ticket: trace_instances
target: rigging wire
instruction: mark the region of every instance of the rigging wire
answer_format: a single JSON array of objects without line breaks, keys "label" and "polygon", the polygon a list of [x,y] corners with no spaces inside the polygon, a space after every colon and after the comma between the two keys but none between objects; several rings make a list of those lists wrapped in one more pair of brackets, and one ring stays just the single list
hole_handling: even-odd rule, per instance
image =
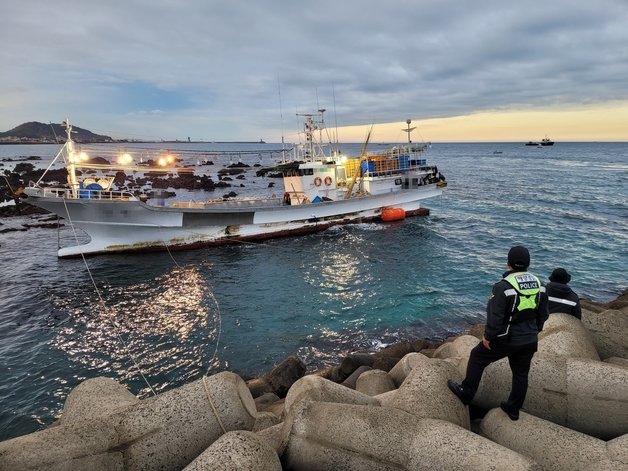
[{"label": "rigging wire", "polygon": [[285,144],[284,131],[283,116],[282,109],[281,90],[280,83],[278,79],[278,88],[279,106],[280,116],[281,130],[281,134],[282,156],[282,161],[285,161]]},{"label": "rigging wire", "polygon": [[335,137],[336,151],[339,151],[339,143],[338,128],[337,115],[336,108],[335,87],[333,83],[332,84],[332,93],[334,112]]},{"label": "rigging wire", "polygon": [[[93,285],[99,300],[99,301],[105,312],[108,312],[107,306],[95,281],[84,254],[80,247],[80,243],[66,203],[66,197],[62,198],[70,226],[72,230],[83,261],[90,279]],[[156,396],[157,394],[143,372],[140,366],[131,352],[127,344],[122,337],[115,322],[109,312],[107,319],[111,324],[116,336],[129,355],[135,367],[152,393]]]}]

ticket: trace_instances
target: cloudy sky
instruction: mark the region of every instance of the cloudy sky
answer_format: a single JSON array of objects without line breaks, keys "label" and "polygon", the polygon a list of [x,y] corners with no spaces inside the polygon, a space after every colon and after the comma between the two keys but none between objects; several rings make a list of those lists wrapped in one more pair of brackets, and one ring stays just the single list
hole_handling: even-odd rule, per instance
[{"label": "cloudy sky", "polygon": [[379,140],[403,139],[399,124],[411,117],[419,126],[425,140],[539,140],[546,132],[554,139],[628,140],[628,0],[529,0],[511,3],[501,0],[319,0],[314,2],[287,0],[100,0],[5,0],[0,8],[0,131],[6,131],[26,121],[59,122],[67,117],[79,126],[118,138],[232,140],[292,140],[298,127],[295,113],[325,108],[328,124],[340,126],[340,140],[360,140],[365,126],[375,122]]}]

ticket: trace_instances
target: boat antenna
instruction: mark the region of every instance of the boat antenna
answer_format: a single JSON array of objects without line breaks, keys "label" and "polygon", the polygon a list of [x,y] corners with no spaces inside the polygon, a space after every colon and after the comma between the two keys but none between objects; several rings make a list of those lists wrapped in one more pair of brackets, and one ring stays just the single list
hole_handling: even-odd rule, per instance
[{"label": "boat antenna", "polygon": [[410,127],[411,121],[412,123],[411,119],[407,119],[406,124],[407,124],[407,128],[403,129],[402,130],[408,134],[408,143],[412,143],[411,138],[411,132],[416,129],[416,125],[415,127]]},{"label": "boat antenna", "polygon": [[283,115],[282,110],[281,89],[279,79],[277,80],[278,86],[279,110],[280,111],[281,133],[282,156],[282,162],[286,162],[285,155],[285,145],[284,136]]},{"label": "boat antenna", "polygon": [[[323,140],[323,136],[322,135],[324,127],[325,129],[324,120],[324,112],[327,110],[323,108],[318,108],[318,112],[320,113],[320,123],[318,127],[319,131],[319,141],[322,145]],[[318,97],[317,100],[318,102]]]},{"label": "boat antenna", "polygon": [[335,92],[335,88],[333,82],[332,85],[332,93],[334,112],[335,137],[336,151],[339,151],[339,146],[338,129],[337,118],[336,107]]}]

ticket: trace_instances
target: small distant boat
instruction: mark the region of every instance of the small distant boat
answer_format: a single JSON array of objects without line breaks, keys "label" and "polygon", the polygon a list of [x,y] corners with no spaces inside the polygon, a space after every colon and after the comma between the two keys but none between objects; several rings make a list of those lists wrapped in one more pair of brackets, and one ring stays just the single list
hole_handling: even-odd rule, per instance
[{"label": "small distant boat", "polygon": [[[68,184],[55,188],[32,182],[25,190],[29,203],[55,213],[86,232],[90,239],[87,244],[61,247],[57,253],[60,258],[94,254],[195,248],[319,231],[333,225],[378,220],[400,220],[408,216],[429,214],[419,203],[424,199],[440,195],[447,183],[437,167],[427,165],[425,157],[426,144],[413,144],[410,139],[410,129],[408,120],[408,142],[373,154],[366,154],[367,139],[360,156],[351,158],[338,152],[324,153],[320,143],[315,141],[315,132],[324,129],[321,111],[319,120],[312,114],[305,114],[305,143],[296,147],[293,160],[276,167],[283,175],[284,197],[224,198],[198,202],[175,202],[168,206],[158,195],[155,202],[111,187],[115,177],[86,178],[77,168],[97,170],[113,173],[117,171],[148,171],[145,167],[132,166],[132,157],[116,166],[90,163],[79,156],[84,153],[74,146],[71,126],[66,120],[67,142],[56,157],[63,156],[68,174]],[[168,169],[173,172],[187,169]]]},{"label": "small distant boat", "polygon": [[541,145],[544,146],[553,146],[554,144],[554,142],[547,137],[547,134],[546,137],[541,140]]},{"label": "small distant boat", "polygon": [[548,146],[552,146],[554,145],[554,141],[553,141],[547,137],[547,134],[540,142],[530,141],[525,144],[527,146],[543,147]]}]

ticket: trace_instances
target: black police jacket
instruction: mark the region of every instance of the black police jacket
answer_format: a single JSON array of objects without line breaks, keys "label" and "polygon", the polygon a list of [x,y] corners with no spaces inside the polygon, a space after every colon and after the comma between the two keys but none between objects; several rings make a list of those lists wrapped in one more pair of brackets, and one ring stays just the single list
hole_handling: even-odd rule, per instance
[{"label": "black police jacket", "polygon": [[[487,304],[487,320],[484,337],[490,342],[495,341],[504,342],[514,346],[530,344],[538,341],[538,335],[549,315],[548,308],[548,300],[545,287],[541,286],[536,311],[536,317],[523,320],[519,322],[509,322],[511,316],[518,301],[518,296],[509,283],[504,279],[493,285],[492,293]],[[515,272],[510,271],[503,274],[503,278]]]},{"label": "black police jacket", "polygon": [[578,295],[566,284],[554,282],[549,282],[546,286],[546,290],[549,302],[549,314],[558,312],[570,314],[581,320],[581,308]]}]

